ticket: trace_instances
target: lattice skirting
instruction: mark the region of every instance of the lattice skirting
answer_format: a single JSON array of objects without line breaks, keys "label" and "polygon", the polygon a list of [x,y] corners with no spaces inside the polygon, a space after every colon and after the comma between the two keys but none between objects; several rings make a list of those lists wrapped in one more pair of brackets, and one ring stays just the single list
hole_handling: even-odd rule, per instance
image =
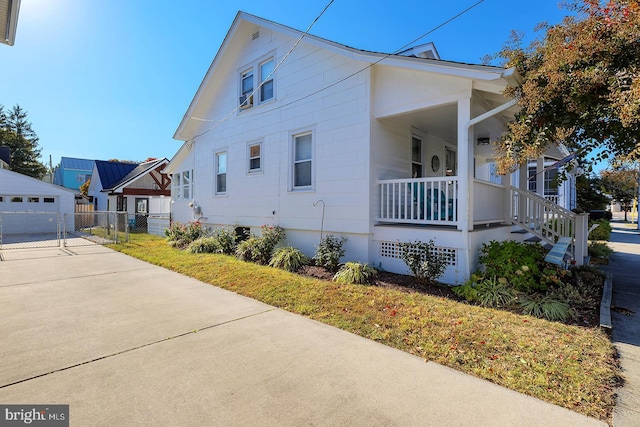
[{"label": "lattice skirting", "polygon": [[[382,241],[380,243],[380,257],[385,258],[400,259],[400,251],[399,247],[398,242]],[[445,256],[447,261],[447,266],[457,266],[458,262],[458,253],[457,249],[453,248],[443,247],[436,247],[435,250],[437,253]]]}]

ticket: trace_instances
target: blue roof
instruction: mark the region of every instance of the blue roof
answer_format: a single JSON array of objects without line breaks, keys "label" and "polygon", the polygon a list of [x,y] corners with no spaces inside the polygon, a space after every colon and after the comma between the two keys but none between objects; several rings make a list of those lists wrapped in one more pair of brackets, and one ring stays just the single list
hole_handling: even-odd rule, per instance
[{"label": "blue roof", "polygon": [[160,158],[162,159],[157,159],[136,165],[136,167],[129,172],[126,176],[116,182],[114,182],[109,186],[103,185],[103,190],[111,190],[122,185],[147,172],[152,169],[155,169],[156,167],[164,162],[168,162],[167,158]]},{"label": "blue roof", "polygon": [[69,169],[88,171],[92,171],[95,160],[84,159],[65,157],[61,157],[60,168],[64,170]]},{"label": "blue roof", "polygon": [[96,160],[95,163],[103,189],[107,189],[112,187],[116,183],[123,179],[128,174],[138,166],[138,163],[131,163],[113,162]]}]

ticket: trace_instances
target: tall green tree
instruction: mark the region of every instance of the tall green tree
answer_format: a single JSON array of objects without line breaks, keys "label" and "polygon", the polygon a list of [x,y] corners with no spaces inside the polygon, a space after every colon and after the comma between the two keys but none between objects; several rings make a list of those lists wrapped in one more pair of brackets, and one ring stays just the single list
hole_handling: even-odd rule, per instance
[{"label": "tall green tree", "polygon": [[509,88],[505,94],[518,99],[521,110],[509,127],[507,133],[496,145],[499,153],[498,168],[501,173],[512,171],[529,158],[537,158],[551,143],[560,142],[577,151],[583,158],[592,156],[596,160],[612,157],[631,159],[640,158],[640,2],[636,0],[575,0],[569,2],[567,9],[574,14],[567,17],[558,25],[539,25],[544,35],[523,48],[521,35],[515,33],[497,57],[505,58],[503,65],[515,68],[522,79],[521,85]]},{"label": "tall green tree", "polygon": [[9,147],[11,150],[11,170],[20,173],[39,179],[43,177],[46,172],[46,167],[38,160],[41,155],[41,149],[38,144],[39,139],[36,134],[27,118],[27,112],[18,105],[15,105],[10,111],[5,111],[4,106],[0,104],[0,145]]},{"label": "tall green tree", "polygon": [[593,175],[588,175],[581,175],[576,178],[576,189],[577,205],[585,211],[598,210],[605,210],[610,200],[604,193],[604,185],[600,177]]}]

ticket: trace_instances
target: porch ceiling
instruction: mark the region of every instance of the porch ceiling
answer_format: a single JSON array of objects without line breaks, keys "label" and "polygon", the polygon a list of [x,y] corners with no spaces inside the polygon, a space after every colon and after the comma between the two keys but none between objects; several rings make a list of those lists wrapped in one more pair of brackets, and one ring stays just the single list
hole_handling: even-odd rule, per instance
[{"label": "porch ceiling", "polygon": [[[405,126],[413,127],[425,131],[453,144],[457,143],[457,106],[456,102],[426,109],[410,111],[403,114],[392,117],[380,119],[383,120],[392,120],[396,121],[400,120]],[[488,137],[493,140],[499,138],[504,130],[503,125],[512,119],[518,107],[513,107],[495,116],[493,120],[486,120],[475,125],[474,128],[474,133],[476,137]],[[478,99],[480,105],[484,111],[488,111],[503,104],[508,101],[503,95],[482,92]],[[481,114],[480,113],[472,114],[472,118]],[[475,91],[476,94],[481,91]],[[496,117],[499,121],[495,120]]]}]

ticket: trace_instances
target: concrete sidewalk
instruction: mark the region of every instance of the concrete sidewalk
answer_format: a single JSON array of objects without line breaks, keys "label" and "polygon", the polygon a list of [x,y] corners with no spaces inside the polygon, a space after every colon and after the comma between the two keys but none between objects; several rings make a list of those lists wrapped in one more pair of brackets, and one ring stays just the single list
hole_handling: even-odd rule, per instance
[{"label": "concrete sidewalk", "polygon": [[618,396],[613,415],[613,426],[618,427],[635,427],[640,426],[640,235],[635,224],[611,221],[612,229],[609,246],[616,252],[610,257],[609,265],[603,266],[603,270],[609,272],[613,279],[612,314],[612,339],[620,355],[620,362],[623,370],[622,374],[625,380],[624,386],[618,390]]},{"label": "concrete sidewalk", "polygon": [[71,426],[161,425],[166,426],[343,426],[605,426],[601,422],[478,379],[323,324],[278,309],[97,246],[58,250],[23,252],[4,251],[0,277],[0,404],[69,404]]}]

